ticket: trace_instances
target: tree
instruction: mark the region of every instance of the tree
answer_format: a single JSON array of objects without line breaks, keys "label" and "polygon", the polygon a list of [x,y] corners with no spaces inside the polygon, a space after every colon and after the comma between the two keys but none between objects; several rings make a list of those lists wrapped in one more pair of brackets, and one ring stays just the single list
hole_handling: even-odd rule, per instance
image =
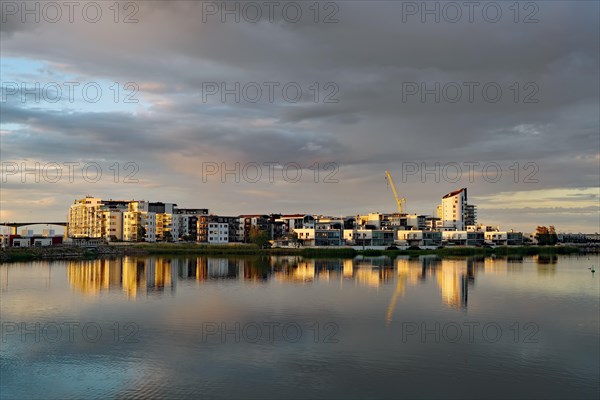
[{"label": "tree", "polygon": [[267,232],[258,228],[259,227],[251,227],[249,234],[249,237],[250,243],[256,244],[259,248],[264,248],[268,242],[269,240],[269,236]]},{"label": "tree", "polygon": [[138,237],[138,241],[145,241],[146,231],[145,227],[143,225],[139,225],[138,228],[137,233]]},{"label": "tree", "polygon": [[167,242],[172,242],[173,240],[173,239],[172,235],[170,231],[166,231],[164,235],[164,240]]},{"label": "tree", "polygon": [[194,235],[189,234],[187,235],[182,236],[182,240],[186,242],[191,242],[195,241],[195,239]]},{"label": "tree", "polygon": [[291,241],[293,244],[294,248],[298,248],[301,244],[299,240],[298,233],[296,232],[292,232],[290,236]]},{"label": "tree", "polygon": [[536,236],[538,241],[538,245],[554,245],[558,242],[558,238],[555,229],[555,227],[551,225],[549,229],[545,226],[538,226],[536,229]]}]

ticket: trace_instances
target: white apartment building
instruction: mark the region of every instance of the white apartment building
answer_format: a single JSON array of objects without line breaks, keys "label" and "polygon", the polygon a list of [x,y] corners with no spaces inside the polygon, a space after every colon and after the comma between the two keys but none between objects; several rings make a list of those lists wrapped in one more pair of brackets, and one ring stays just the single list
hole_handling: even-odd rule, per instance
[{"label": "white apartment building", "polygon": [[380,229],[383,216],[383,215],[378,212],[374,213],[370,213],[366,215],[362,215],[358,216],[357,221],[356,221],[359,226],[364,226],[368,225],[372,226],[376,229]]},{"label": "white apartment building", "polygon": [[229,242],[229,223],[220,223],[210,222],[208,225],[208,243],[215,244],[223,244]]},{"label": "white apartment building", "polygon": [[446,231],[442,231],[442,245],[469,246],[480,246],[484,244],[484,233],[480,231],[472,231],[464,230],[460,231],[452,230],[448,230]]},{"label": "white apartment building", "polygon": [[463,188],[446,194],[442,199],[442,208],[441,213],[442,223],[442,227],[446,229],[465,230],[466,226],[465,222],[467,207],[467,188]]},{"label": "white apartment building", "polygon": [[396,232],[398,244],[402,245],[415,246],[431,246],[436,247],[442,245],[442,232],[436,231],[412,230],[400,230]]},{"label": "white apartment building", "polygon": [[318,224],[316,228],[305,228],[295,229],[294,231],[298,236],[298,240],[305,246],[338,246],[342,245],[342,229],[334,229],[324,224]]},{"label": "white apartment building", "polygon": [[352,245],[356,244],[358,245],[365,244],[369,243],[370,244],[373,237],[373,230],[369,229],[344,229],[343,234],[343,238],[346,243]]},{"label": "white apartment building", "polygon": [[283,215],[279,218],[274,221],[277,223],[283,223],[284,236],[292,232],[296,229],[302,228],[304,225],[305,214],[286,214],[288,215]]},{"label": "white apartment building", "polygon": [[293,230],[297,234],[298,240],[306,246],[314,246],[315,244],[315,229],[313,228],[298,228]]},{"label": "white apartment building", "polygon": [[505,231],[486,231],[484,233],[485,243],[489,245],[503,246],[512,245],[522,245],[523,241],[523,233],[519,232]]}]

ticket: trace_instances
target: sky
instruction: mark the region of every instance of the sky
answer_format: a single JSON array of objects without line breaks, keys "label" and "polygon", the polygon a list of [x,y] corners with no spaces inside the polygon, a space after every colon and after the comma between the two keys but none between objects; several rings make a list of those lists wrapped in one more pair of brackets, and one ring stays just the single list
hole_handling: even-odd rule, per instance
[{"label": "sky", "polygon": [[139,2],[18,2],[2,1],[0,21],[0,156],[2,164],[0,221],[64,221],[74,200],[88,195],[105,199],[134,199],[177,203],[181,207],[209,208],[213,214],[310,213],[337,216],[398,210],[384,171],[389,170],[408,213],[433,214],[443,195],[458,188],[468,187],[468,202],[478,206],[478,223],[531,232],[539,225],[553,225],[561,232],[598,232],[600,223],[600,61],[599,1],[476,2],[466,7],[463,2],[338,1],[254,2],[151,1]]}]

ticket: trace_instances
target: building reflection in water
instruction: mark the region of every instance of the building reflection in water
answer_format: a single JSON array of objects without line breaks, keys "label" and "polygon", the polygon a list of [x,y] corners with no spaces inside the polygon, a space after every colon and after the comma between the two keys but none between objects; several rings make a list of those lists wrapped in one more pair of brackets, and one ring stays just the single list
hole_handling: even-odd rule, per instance
[{"label": "building reflection in water", "polygon": [[[265,282],[271,280],[275,282],[309,284],[316,282],[342,285],[351,282],[356,286],[371,288],[395,285],[386,314],[386,321],[390,322],[398,305],[407,288],[434,281],[439,290],[441,300],[444,305],[454,308],[467,308],[469,292],[474,286],[476,273],[505,274],[522,270],[523,257],[472,257],[464,259],[442,259],[436,256],[422,256],[410,258],[406,256],[391,257],[357,257],[353,259],[307,259],[297,256],[231,257],[137,257],[127,256],[122,258],[84,261],[69,261],[67,270],[70,286],[87,295],[95,295],[110,291],[122,291],[131,299],[143,296],[175,291],[177,281],[195,281],[199,283],[211,280],[237,280],[251,282]],[[557,258],[549,257],[533,257],[540,273],[552,273],[552,267]]]},{"label": "building reflection in water", "polygon": [[67,268],[67,274],[71,286],[87,295],[96,295],[105,291],[121,290],[130,298],[135,299],[138,295],[155,294],[160,294],[166,291],[173,292],[175,288],[176,280],[172,277],[176,276],[176,268],[171,259],[147,257],[131,257],[127,256],[119,259],[103,259],[83,261],[69,261]]}]

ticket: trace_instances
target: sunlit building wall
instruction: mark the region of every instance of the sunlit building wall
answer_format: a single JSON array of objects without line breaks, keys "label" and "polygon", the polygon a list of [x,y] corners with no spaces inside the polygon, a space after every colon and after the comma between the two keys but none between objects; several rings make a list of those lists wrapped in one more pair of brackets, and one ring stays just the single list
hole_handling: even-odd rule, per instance
[{"label": "sunlit building wall", "polygon": [[72,238],[102,238],[103,219],[100,211],[102,204],[101,198],[86,197],[79,200],[75,200],[74,204],[70,206],[69,215],[68,236]]}]

